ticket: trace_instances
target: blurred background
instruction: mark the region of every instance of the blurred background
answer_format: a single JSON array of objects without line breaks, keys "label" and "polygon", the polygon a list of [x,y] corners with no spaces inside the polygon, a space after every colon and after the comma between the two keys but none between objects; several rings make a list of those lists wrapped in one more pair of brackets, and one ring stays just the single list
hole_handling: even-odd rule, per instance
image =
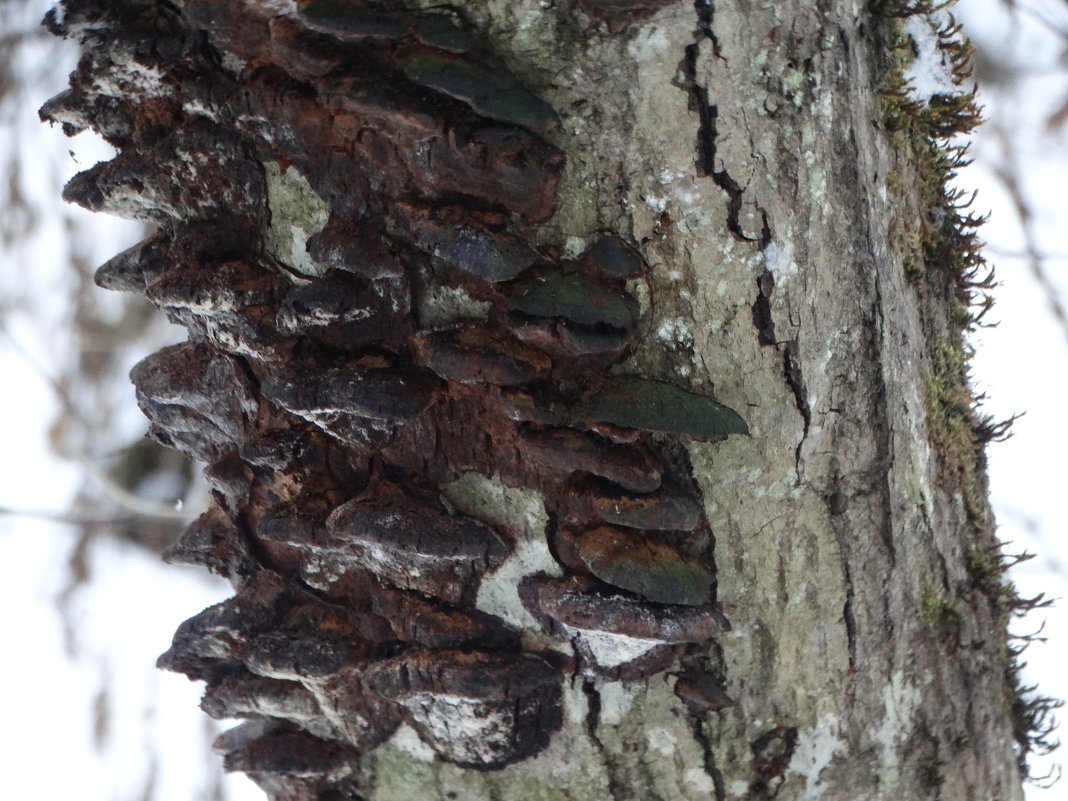
[{"label": "blurred background", "polygon": [[[198,709],[200,686],[153,668],[178,622],[230,594],[229,586],[198,569],[162,565],[159,554],[207,501],[198,471],[177,454],[142,439],[146,428],[126,375],[141,357],[185,337],[142,299],[95,289],[91,274],[100,263],[144,237],[142,226],[62,204],[59,190],[73,174],[114,154],[90,133],[71,139],[38,123],[36,109],[64,87],[79,55],[73,46],[49,36],[39,23],[52,0],[0,0],[0,441],[8,454],[0,491],[0,558],[5,606],[0,677],[8,721],[0,736],[9,767],[0,778],[0,797],[20,797],[28,779],[36,794],[103,801],[259,801],[263,794],[241,775],[225,776],[209,745],[221,729]],[[1022,680],[1046,696],[1068,699],[1068,539],[1064,535],[1064,469],[1058,455],[1068,451],[1063,399],[1068,392],[1068,204],[1062,198],[1068,184],[1068,0],[963,0],[953,12],[977,47],[975,66],[987,122],[972,138],[974,164],[960,173],[960,187],[979,190],[975,210],[992,215],[981,233],[1000,282],[994,308],[973,338],[975,388],[986,396],[984,411],[998,421],[1018,415],[1011,438],[988,448],[994,504],[1007,553],[1034,553],[1010,572],[1022,596],[1055,600],[1012,623],[1013,633],[1031,639]],[[1029,801],[1065,798],[1065,785],[1049,787],[1060,771],[1058,754],[1033,754]]]}]

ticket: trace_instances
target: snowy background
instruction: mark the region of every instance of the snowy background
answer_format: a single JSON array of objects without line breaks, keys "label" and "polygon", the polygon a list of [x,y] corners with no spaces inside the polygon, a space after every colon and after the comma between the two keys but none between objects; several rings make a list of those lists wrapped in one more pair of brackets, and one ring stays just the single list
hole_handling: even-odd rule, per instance
[{"label": "snowy background", "polygon": [[[163,566],[157,554],[204,502],[203,488],[180,461],[143,443],[144,424],[125,375],[132,363],[183,335],[148,307],[92,286],[93,268],[143,236],[140,226],[62,205],[58,189],[76,172],[112,155],[106,146],[86,134],[72,140],[37,123],[36,108],[63,87],[78,55],[37,26],[51,0],[0,0],[0,377],[0,424],[7,457],[0,487],[0,563],[3,567],[3,658],[0,669],[6,723],[0,735],[6,768],[0,776],[0,798],[21,798],[32,785],[34,795],[97,801],[244,801],[263,797],[243,775],[224,777],[210,744],[220,728],[197,709],[200,686],[153,668],[179,621],[230,594],[228,585],[192,568]],[[1024,596],[1044,594],[1061,602],[1013,623],[1013,632],[1049,638],[1027,649],[1025,679],[1046,695],[1068,698],[1068,549],[1062,498],[1068,431],[1062,410],[1068,386],[1068,208],[1062,199],[1068,178],[1068,4],[1063,0],[965,0],[954,10],[979,48],[976,63],[987,123],[973,138],[974,165],[961,173],[961,187],[980,190],[976,209],[992,213],[982,232],[1001,283],[991,317],[1000,324],[975,334],[974,375],[988,414],[999,420],[1023,412],[1010,439],[988,449],[994,502],[1006,551],[1037,554],[1010,574]],[[1028,801],[1063,799],[1066,787],[1029,786]],[[1058,773],[1057,754],[1031,760],[1034,774]]]}]

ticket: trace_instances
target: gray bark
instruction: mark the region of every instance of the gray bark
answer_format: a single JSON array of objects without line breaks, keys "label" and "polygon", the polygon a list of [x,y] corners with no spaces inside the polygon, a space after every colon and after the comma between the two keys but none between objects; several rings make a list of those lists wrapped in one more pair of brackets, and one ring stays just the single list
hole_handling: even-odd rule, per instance
[{"label": "gray bark", "polygon": [[[91,124],[123,149],[116,162],[74,179],[67,196],[88,206],[159,222],[157,238],[105,265],[98,280],[113,288],[140,289],[190,329],[192,344],[140,365],[133,376],[156,435],[209,462],[218,501],[173,551],[231,576],[238,598],[184,624],[163,664],[209,681],[208,712],[251,718],[221,749],[277,798],[413,799],[1021,799],[1019,708],[1005,619],[1014,601],[1003,583],[983,477],[982,431],[965,384],[962,306],[975,284],[968,222],[950,207],[932,134],[940,116],[897,91],[900,19],[849,0],[804,4],[478,0],[457,9],[410,1],[370,15],[364,4],[265,2],[69,2],[60,31],[83,39],[88,56],[71,89],[43,111],[74,129]],[[595,507],[598,499],[638,501],[667,497],[667,525],[619,525]],[[540,592],[586,592],[588,626],[558,612]],[[518,396],[535,385],[552,403],[523,411]]]}]

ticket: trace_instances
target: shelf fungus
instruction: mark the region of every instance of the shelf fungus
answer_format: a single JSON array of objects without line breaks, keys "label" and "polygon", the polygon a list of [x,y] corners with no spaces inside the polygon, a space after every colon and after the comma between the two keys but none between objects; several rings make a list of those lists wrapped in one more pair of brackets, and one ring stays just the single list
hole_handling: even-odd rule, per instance
[{"label": "shelf fungus", "polygon": [[231,580],[239,585],[249,578],[255,571],[255,559],[249,551],[245,538],[221,508],[213,506],[189,525],[175,542],[164,551],[163,558],[168,564],[185,564],[201,566],[218,575]]},{"label": "shelf fungus", "polygon": [[609,443],[593,435],[565,428],[540,430],[524,432],[520,440],[520,449],[531,460],[563,478],[577,471],[599,476],[634,492],[654,492],[661,484],[661,473],[642,451]]},{"label": "shelf fungus", "polygon": [[587,422],[607,423],[615,426],[682,435],[708,441],[722,440],[731,434],[749,434],[748,427],[742,418],[733,410],[706,396],[685,390],[670,383],[633,376],[614,376],[594,385],[572,411],[575,416]]},{"label": "shelf fungus", "polygon": [[481,116],[535,130],[545,129],[558,124],[558,117],[550,105],[524,88],[508,73],[492,66],[449,54],[428,50],[414,53],[404,61],[402,68],[406,77],[414,83],[450,96],[468,105]]},{"label": "shelf fungus", "polygon": [[357,762],[358,753],[331,740],[324,740],[307,733],[280,731],[260,736],[225,755],[224,766],[228,771],[242,771],[250,773],[268,773],[299,777],[315,778],[328,777],[335,780],[351,775]]},{"label": "shelf fungus", "polygon": [[642,494],[628,493],[606,482],[594,480],[572,482],[562,504],[565,520],[598,520],[612,525],[645,530],[660,531],[693,532],[700,526],[703,516],[702,505],[691,495],[677,488],[662,487],[655,492]]},{"label": "shelf fungus", "polygon": [[417,337],[415,342],[423,363],[441,378],[466,383],[483,383],[504,386],[524,385],[546,377],[552,364],[545,354],[514,341],[510,342],[495,336],[482,327],[467,327],[454,330],[431,333]]},{"label": "shelf fungus", "polygon": [[510,311],[537,318],[562,318],[577,325],[595,329],[599,326],[629,332],[637,323],[639,315],[639,302],[627,293],[609,289],[579,273],[558,272],[541,277],[522,281],[510,288],[506,302]]},{"label": "shelf fungus", "polygon": [[329,517],[327,525],[334,548],[351,549],[362,566],[402,589],[409,589],[453,603],[471,602],[476,594],[481,575],[496,568],[508,554],[509,547],[493,529],[475,519],[446,513],[444,509],[415,502],[394,485],[382,483],[373,493],[341,505]]},{"label": "shelf fungus", "polygon": [[352,368],[329,367],[307,368],[284,367],[262,383],[263,396],[289,411],[307,420],[343,442],[359,446],[379,446],[389,440],[391,427],[400,425],[421,413],[433,402],[437,381],[432,375],[408,369],[371,368],[367,370],[356,365]]},{"label": "shelf fungus", "polygon": [[523,580],[519,592],[524,605],[549,634],[571,641],[576,648],[584,671],[624,680],[640,679],[666,669],[677,656],[673,646],[691,643],[700,645],[729,630],[729,623],[715,605],[693,606],[653,603],[600,586],[590,580],[575,577],[559,579],[534,576]]},{"label": "shelf fungus", "polygon": [[495,652],[421,651],[373,664],[367,671],[367,681],[376,692],[404,706],[406,718],[422,739],[443,759],[465,766],[497,769],[542,749],[562,720],[560,704],[562,676],[546,662],[533,656]]},{"label": "shelf fungus", "polygon": [[144,359],[132,368],[130,376],[135,386],[138,404],[152,423],[150,434],[162,443],[182,450],[197,458],[212,461],[245,440],[258,410],[259,398],[243,367],[229,355],[221,354],[204,344],[185,343],[164,349]]},{"label": "shelf fungus", "polygon": [[156,232],[149,237],[111,258],[98,268],[94,275],[94,281],[99,287],[113,291],[134,292],[144,292],[148,284],[164,271],[167,261],[163,251],[168,239],[162,232]]},{"label": "shelf fungus", "polygon": [[633,593],[647,600],[659,603],[692,606],[704,606],[711,600],[712,571],[699,559],[686,557],[676,548],[664,542],[657,536],[645,536],[633,529],[603,526],[578,535],[562,530],[557,532],[558,548],[567,549],[591,574],[607,584]]},{"label": "shelf fungus", "polygon": [[402,206],[401,210],[410,225],[415,244],[431,256],[433,265],[439,270],[443,268],[471,276],[487,283],[498,283],[513,280],[524,273],[542,260],[539,254],[528,244],[511,234],[499,231],[492,232],[484,227],[467,222],[454,208],[433,210],[414,206]]},{"label": "shelf fungus", "polygon": [[[717,682],[693,670],[712,640],[730,628],[716,601],[710,524],[681,452],[688,438],[710,442],[749,432],[740,415],[698,390],[624,373],[645,327],[635,286],[651,272],[637,243],[617,233],[551,225],[569,139],[552,106],[484,46],[488,40],[466,24],[462,8],[354,0],[137,2],[132,15],[112,0],[65,0],[45,21],[52,32],[80,40],[88,49],[66,90],[40,112],[72,133],[92,126],[121,152],[73,178],[64,193],[74,203],[160,224],[158,231],[97,269],[100,287],[141,293],[188,331],[189,341],[148,357],[130,371],[153,438],[206,462],[213,503],[165,554],[168,560],[197,564],[231,579],[237,594],[183,622],[159,665],[209,683],[202,707],[213,716],[248,718],[217,741],[229,769],[247,770],[273,801],[338,801],[365,797],[375,750],[406,722],[440,761],[493,770],[539,753],[562,724],[563,669],[594,681],[636,681],[671,670],[679,706],[703,715],[726,704]],[[574,6],[620,30],[668,0],[579,0]],[[491,479],[472,499],[448,491],[470,472]]]}]

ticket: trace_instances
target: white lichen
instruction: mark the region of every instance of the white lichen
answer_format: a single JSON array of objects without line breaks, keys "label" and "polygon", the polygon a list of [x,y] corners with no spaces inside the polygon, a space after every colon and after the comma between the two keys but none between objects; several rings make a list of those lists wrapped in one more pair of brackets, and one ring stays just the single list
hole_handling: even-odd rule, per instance
[{"label": "white lichen", "polygon": [[881,763],[883,771],[896,773],[896,769],[900,762],[899,751],[901,743],[909,737],[914,729],[914,716],[923,699],[920,689],[907,683],[905,674],[901,671],[897,671],[892,675],[890,684],[883,689],[884,712],[879,727],[873,734],[873,738],[880,748]]},{"label": "white lichen", "polygon": [[814,726],[800,728],[795,749],[788,767],[787,772],[801,776],[806,786],[802,793],[797,797],[798,801],[819,801],[824,794],[820,781],[821,774],[829,766],[836,756],[844,752],[847,744],[839,737],[839,721],[836,715],[826,714],[820,718]]},{"label": "white lichen", "polygon": [[469,472],[445,487],[442,492],[443,498],[461,513],[470,515],[511,534],[515,540],[514,552],[493,572],[482,577],[475,607],[489,614],[495,615],[518,629],[540,631],[540,626],[523,605],[518,595],[518,586],[524,577],[535,574],[562,575],[562,569],[550,553],[545,533],[549,519],[542,496],[534,491],[507,487],[500,480]]},{"label": "white lichen", "polygon": [[795,249],[793,243],[789,241],[782,243],[771,241],[763,251],[765,269],[773,275],[776,281],[780,281],[796,275],[799,270],[795,257]]},{"label": "white lichen", "polygon": [[637,638],[615,633],[574,628],[569,626],[564,626],[567,635],[572,638],[578,638],[588,649],[599,666],[606,668],[616,667],[639,658],[654,648],[664,644],[662,641],[649,639]]},{"label": "white lichen", "polygon": [[416,760],[422,762],[433,762],[436,757],[432,749],[423,742],[413,728],[406,723],[402,723],[397,729],[387,743],[406,753]]},{"label": "white lichen", "polygon": [[268,201],[271,217],[266,239],[266,248],[276,260],[298,273],[315,278],[324,275],[327,268],[310,257],[307,251],[307,240],[326,226],[329,216],[329,206],[315,191],[305,177],[292,167],[283,170],[279,162],[265,162],[265,167]]},{"label": "white lichen", "polygon": [[628,684],[618,682],[605,682],[599,686],[598,691],[600,702],[600,721],[607,725],[619,725],[632,707],[642,687],[640,684]]}]

